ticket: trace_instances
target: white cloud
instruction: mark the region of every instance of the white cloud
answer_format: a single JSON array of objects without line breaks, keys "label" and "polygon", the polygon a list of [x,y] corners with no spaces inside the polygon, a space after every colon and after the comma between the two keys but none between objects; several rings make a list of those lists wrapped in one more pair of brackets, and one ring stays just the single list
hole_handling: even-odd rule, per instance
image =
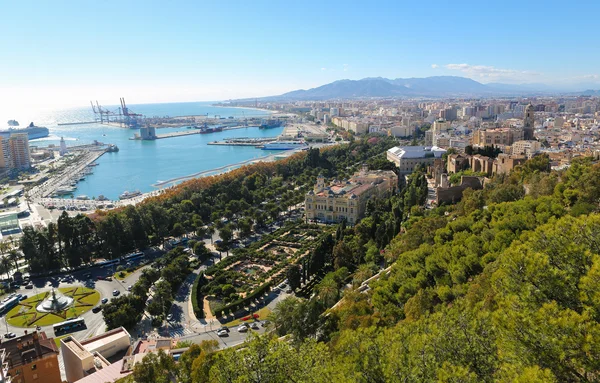
[{"label": "white cloud", "polygon": [[323,68],[322,66],[321,71],[325,71],[328,69],[324,67]]},{"label": "white cloud", "polygon": [[446,69],[455,70],[462,72],[467,76],[477,78],[483,80],[496,81],[500,80],[505,81],[529,82],[533,78],[542,75],[538,72],[498,68],[492,66],[478,65],[472,65],[464,63],[462,64],[449,64],[445,65]]},{"label": "white cloud", "polygon": [[431,68],[435,69],[439,67],[439,65],[437,64],[431,64]]},{"label": "white cloud", "polygon": [[343,64],[343,71],[347,71],[349,67],[349,64]]}]

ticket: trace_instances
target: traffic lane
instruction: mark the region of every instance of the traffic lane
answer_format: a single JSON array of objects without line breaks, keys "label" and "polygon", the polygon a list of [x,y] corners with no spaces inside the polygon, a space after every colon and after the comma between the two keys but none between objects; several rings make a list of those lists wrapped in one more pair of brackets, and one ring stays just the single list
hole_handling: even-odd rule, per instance
[{"label": "traffic lane", "polygon": [[239,332],[236,327],[229,327],[230,332],[225,336],[218,336],[217,333],[219,326],[215,325],[212,330],[207,327],[207,332],[183,336],[178,339],[183,340],[188,340],[194,343],[199,343],[206,340],[216,340],[219,344],[219,348],[223,349],[241,344],[252,334],[264,334],[267,329],[260,324],[257,330],[253,329],[249,329],[245,332]]}]

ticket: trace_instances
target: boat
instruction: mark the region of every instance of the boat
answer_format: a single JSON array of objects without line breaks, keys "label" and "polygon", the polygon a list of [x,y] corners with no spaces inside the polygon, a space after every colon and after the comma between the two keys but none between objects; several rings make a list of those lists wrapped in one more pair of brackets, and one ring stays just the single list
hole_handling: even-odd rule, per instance
[{"label": "boat", "polygon": [[195,127],[195,128],[200,130],[200,134],[212,133],[217,132],[221,132],[223,129],[224,128],[220,126],[212,127],[205,126],[201,126],[199,127]]},{"label": "boat", "polygon": [[139,191],[129,192],[130,191],[125,191],[124,193],[119,196],[119,197],[121,200],[133,198],[139,196],[143,194]]},{"label": "boat", "polygon": [[55,190],[55,194],[59,195],[72,194],[75,190],[75,188],[71,187],[60,187]]},{"label": "boat", "polygon": [[8,120],[7,124],[12,127],[19,126],[19,125],[18,121],[14,120]]},{"label": "boat", "polygon": [[100,194],[96,199],[96,200],[101,201],[106,201],[109,199],[104,196],[105,195]]},{"label": "boat", "polygon": [[[30,140],[47,137],[49,136],[49,130],[45,127],[41,127],[35,126],[32,121],[29,126],[25,128],[17,128],[11,127],[7,129],[0,130],[0,136],[2,137],[9,138],[11,134],[22,133],[27,133]],[[9,126],[11,121],[13,121],[18,124],[18,122],[11,120],[9,122]],[[10,125],[13,126],[18,126],[16,125]]]},{"label": "boat", "polygon": [[107,152],[111,153],[112,152],[118,152],[119,150],[118,146],[113,144],[109,144],[107,150]]},{"label": "boat", "polygon": [[282,120],[276,119],[269,119],[267,120],[262,120],[259,129],[266,129],[275,128],[283,126],[284,122]]},{"label": "boat", "polygon": [[309,146],[303,141],[274,141],[265,144],[262,146],[262,150],[282,150],[303,149]]},{"label": "boat", "polygon": [[80,195],[75,198],[78,200],[87,200],[90,198],[86,195]]}]

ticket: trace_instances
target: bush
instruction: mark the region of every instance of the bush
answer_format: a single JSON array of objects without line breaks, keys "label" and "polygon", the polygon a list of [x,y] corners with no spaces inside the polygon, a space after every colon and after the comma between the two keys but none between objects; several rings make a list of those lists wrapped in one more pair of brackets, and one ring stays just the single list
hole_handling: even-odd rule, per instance
[{"label": "bush", "polygon": [[116,270],[117,272],[121,272],[125,270],[125,267],[121,265],[117,266]]},{"label": "bush", "polygon": [[203,303],[203,296],[200,292],[202,287],[204,287],[207,281],[202,272],[199,274],[194,282],[192,290],[192,304],[194,313],[197,318],[204,318]]}]

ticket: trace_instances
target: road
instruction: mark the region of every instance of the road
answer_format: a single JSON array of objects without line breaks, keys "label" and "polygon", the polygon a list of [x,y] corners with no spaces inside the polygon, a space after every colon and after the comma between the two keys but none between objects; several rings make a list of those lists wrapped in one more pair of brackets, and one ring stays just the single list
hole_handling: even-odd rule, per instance
[{"label": "road", "polygon": [[[44,278],[32,279],[33,289],[20,288],[17,293],[31,296],[49,291],[53,288],[74,287],[81,287],[83,286],[96,289],[101,294],[101,298],[113,299],[113,290],[118,290],[119,294],[128,294],[127,290],[127,286],[132,285],[138,280],[144,268],[150,266],[144,266],[128,276],[124,281],[120,281],[115,278],[112,281],[96,280],[97,276],[105,276],[112,275],[113,270],[107,268],[105,269],[97,267],[72,273],[75,282],[69,283],[60,281],[63,276],[56,276]],[[105,324],[104,322],[102,312],[94,313],[91,310],[81,315],[85,320],[86,328],[70,334],[79,341],[105,332]],[[12,332],[18,335],[23,335],[25,330],[31,331],[33,328],[24,328],[8,325],[5,320],[3,331]],[[42,331],[45,331],[50,337],[54,333],[52,325],[42,327]],[[90,280],[84,277],[88,272],[92,274]]]}]

